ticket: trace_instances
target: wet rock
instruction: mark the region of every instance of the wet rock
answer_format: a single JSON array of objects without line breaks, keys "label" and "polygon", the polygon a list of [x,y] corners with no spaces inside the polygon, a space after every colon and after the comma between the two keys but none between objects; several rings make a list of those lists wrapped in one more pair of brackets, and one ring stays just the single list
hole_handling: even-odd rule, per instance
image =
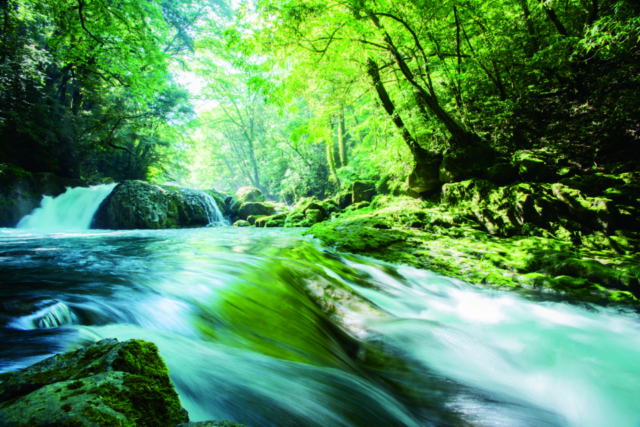
[{"label": "wet rock", "polygon": [[20,371],[0,375],[0,426],[19,426],[28,425],[32,427],[58,425],[88,426],[119,425],[171,426],[189,421],[187,412],[182,407],[168,375],[168,371],[153,343],[137,340],[131,340],[120,343],[114,339],[108,339],[76,351],[51,357]]},{"label": "wet rock", "polygon": [[112,192],[101,204],[94,218],[93,228],[104,229],[158,229],[207,226],[210,222],[209,201],[205,195],[197,191],[171,186],[156,185],[141,181],[125,181],[114,188]]},{"label": "wet rock", "polygon": [[275,207],[271,204],[259,202],[244,202],[238,211],[238,218],[245,220],[250,216],[262,215],[269,216],[275,214]]},{"label": "wet rock", "polygon": [[355,203],[366,201],[371,202],[374,196],[376,195],[375,182],[371,181],[357,181],[353,183],[352,192],[352,202]]},{"label": "wet rock", "polygon": [[43,195],[57,196],[65,192],[67,187],[86,187],[87,183],[83,180],[62,178],[50,173],[31,173],[8,163],[0,163],[0,227],[15,227],[22,217],[28,214],[40,205]]},{"label": "wet rock", "polygon": [[235,227],[248,227],[252,225],[248,222],[249,221],[244,220],[239,220],[233,223],[234,228]]}]

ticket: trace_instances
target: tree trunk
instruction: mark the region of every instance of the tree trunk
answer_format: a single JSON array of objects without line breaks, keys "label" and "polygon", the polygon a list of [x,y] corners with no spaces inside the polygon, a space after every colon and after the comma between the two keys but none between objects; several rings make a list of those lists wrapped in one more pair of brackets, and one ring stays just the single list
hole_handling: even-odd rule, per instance
[{"label": "tree trunk", "polygon": [[341,167],[344,167],[348,165],[348,161],[347,152],[348,148],[347,147],[349,135],[345,131],[345,124],[344,109],[341,109],[339,120],[339,124],[338,128],[339,134],[338,133],[339,151],[340,157]]},{"label": "tree trunk", "polygon": [[463,146],[471,144],[478,139],[477,135],[468,131],[440,106],[436,98],[430,95],[416,80],[414,74],[393,42],[390,36],[384,29],[375,15],[368,13],[375,26],[382,31],[384,40],[387,46],[387,50],[390,52],[405,78],[414,88],[414,95],[418,105],[425,115],[425,121],[427,119],[425,107],[434,114],[439,121],[444,124],[451,135],[455,145],[461,145]]},{"label": "tree trunk", "polygon": [[545,0],[539,0],[545,12],[550,20],[554,25],[557,29],[558,33],[565,37],[569,37],[568,33],[566,29],[562,23],[558,18],[553,8],[549,7],[545,4]]}]

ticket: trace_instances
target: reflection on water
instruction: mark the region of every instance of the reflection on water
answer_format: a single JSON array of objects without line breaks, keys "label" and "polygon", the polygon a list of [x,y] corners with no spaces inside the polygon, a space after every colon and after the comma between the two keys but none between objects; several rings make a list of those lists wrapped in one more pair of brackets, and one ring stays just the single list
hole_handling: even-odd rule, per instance
[{"label": "reflection on water", "polygon": [[534,301],[522,295],[474,287],[424,271],[334,253],[292,230],[218,228],[213,229],[36,234],[21,230],[0,229],[0,371],[18,369],[57,352],[66,351],[107,337],[149,339],[157,344],[192,420],[230,419],[252,426],[626,426],[635,426],[640,420],[640,333],[637,315],[616,309],[581,307],[560,302]]}]

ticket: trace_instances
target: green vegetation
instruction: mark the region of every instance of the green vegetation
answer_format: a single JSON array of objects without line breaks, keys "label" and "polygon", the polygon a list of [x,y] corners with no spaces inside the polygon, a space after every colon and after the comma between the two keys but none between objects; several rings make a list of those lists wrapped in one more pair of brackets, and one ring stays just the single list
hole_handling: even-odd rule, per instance
[{"label": "green vegetation", "polygon": [[[313,227],[311,232],[332,246],[452,274],[473,282],[512,286],[546,286],[572,295],[631,301],[638,297],[638,251],[640,239],[640,145],[638,140],[640,100],[640,7],[630,0],[469,1],[261,0],[230,5],[214,0],[117,1],[108,3],[94,0],[6,0],[0,3],[0,152],[1,170],[53,173],[94,183],[135,179],[207,190],[237,226],[280,227]],[[148,219],[119,221],[119,228],[160,228],[202,225],[197,213],[176,202],[159,203],[161,193],[173,201],[178,190],[158,186],[148,194]],[[10,210],[16,207],[14,191],[1,200]],[[7,213],[6,225],[16,221]]]},{"label": "green vegetation", "polygon": [[3,403],[0,408],[0,422],[7,425],[61,425],[65,426],[84,425],[117,426],[171,426],[188,421],[187,413],[182,407],[168,375],[168,370],[159,355],[157,347],[152,343],[136,340],[119,343],[115,340],[103,340],[91,346],[44,360],[24,370],[3,375],[0,388]]}]

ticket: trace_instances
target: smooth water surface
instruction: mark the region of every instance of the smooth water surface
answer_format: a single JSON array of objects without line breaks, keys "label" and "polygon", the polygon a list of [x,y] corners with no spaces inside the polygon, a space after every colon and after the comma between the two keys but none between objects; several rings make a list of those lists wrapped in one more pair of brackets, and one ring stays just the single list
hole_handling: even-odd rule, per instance
[{"label": "smooth water surface", "polygon": [[248,229],[224,227],[183,230],[139,231],[89,231],[41,234],[26,230],[0,229],[0,371],[16,370],[55,353],[71,350],[104,338],[138,338],[155,342],[166,362],[181,399],[192,420],[227,419],[254,426],[637,426],[640,419],[640,327],[637,313],[620,309],[573,305],[473,286],[424,271],[335,253],[290,229]]}]

